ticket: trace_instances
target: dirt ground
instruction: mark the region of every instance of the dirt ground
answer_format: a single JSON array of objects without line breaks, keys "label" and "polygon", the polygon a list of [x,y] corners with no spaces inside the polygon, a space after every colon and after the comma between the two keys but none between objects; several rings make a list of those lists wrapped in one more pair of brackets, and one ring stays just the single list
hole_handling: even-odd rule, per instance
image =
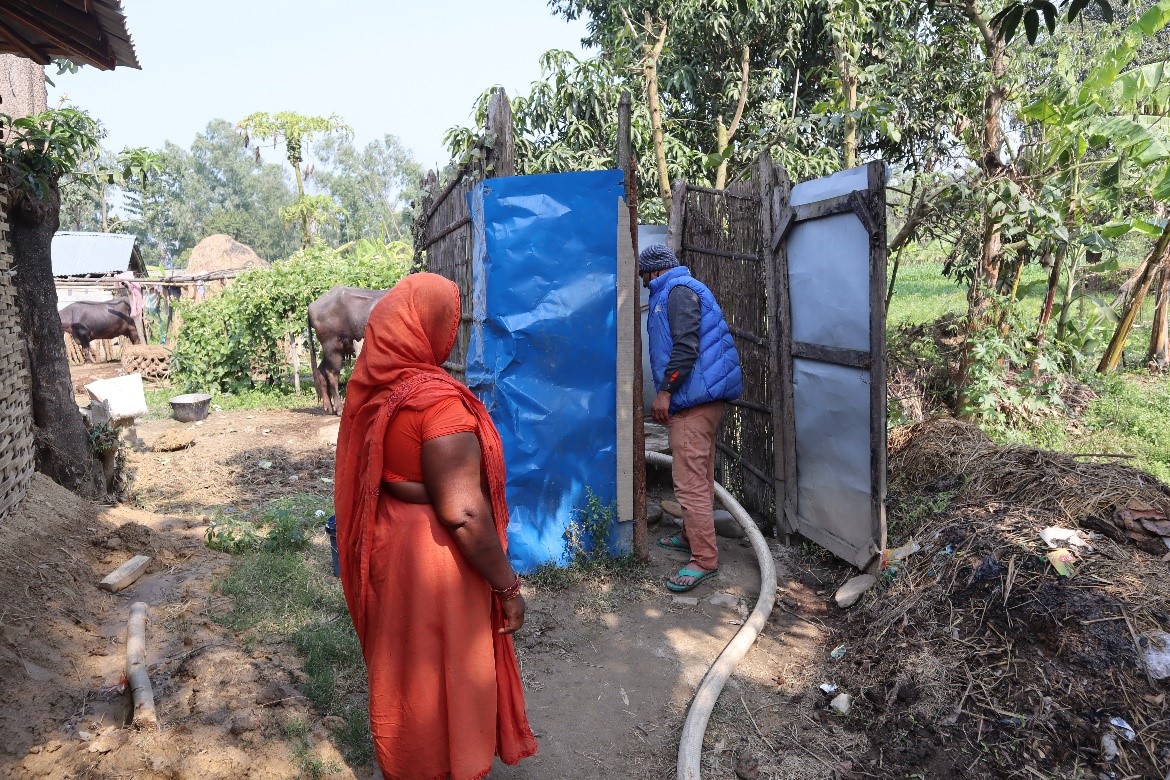
[{"label": "dirt ground", "polygon": [[[279,497],[309,492],[330,496],[337,420],[312,408],[262,412],[214,412],[200,425],[148,419],[136,429],[147,448],[129,454],[133,491],[128,505],[91,505],[38,476],[31,494],[6,523],[0,565],[0,777],[187,779],[330,777],[374,780],[376,768],[346,765],[326,717],[313,709],[298,686],[305,680],[298,654],[274,638],[256,643],[217,623],[230,604],[214,590],[232,560],[202,543],[208,523],[218,512],[250,510]],[[1114,714],[1145,713],[1134,725],[1149,744],[1151,767],[1167,762],[1159,743],[1165,684],[1141,690],[1136,661],[1126,660],[1112,679],[1064,637],[1076,622],[1105,643],[1093,651],[1131,658],[1128,625],[1114,617],[1119,606],[1090,592],[1092,579],[1060,584],[1040,560],[1020,569],[1014,592],[1010,572],[996,571],[986,585],[976,578],[989,554],[1005,562],[1035,536],[1037,519],[1004,515],[997,537],[969,530],[992,528],[979,506],[939,506],[919,529],[926,550],[848,613],[834,607],[831,595],[854,572],[804,548],[771,543],[778,572],[778,603],[762,635],[722,693],[705,736],[703,777],[711,780],[1008,777],[1145,778],[1101,766],[1097,754],[1102,725]],[[645,572],[568,588],[538,579],[527,583],[528,621],[516,644],[540,755],[516,767],[496,767],[495,780],[549,780],[574,777],[656,780],[673,777],[681,725],[696,686],[759,596],[758,572],[749,546],[739,539],[721,539],[721,576],[678,599],[661,583],[685,559],[654,546]],[[134,600],[150,605],[149,660],[162,732],[127,728],[128,698],[122,678],[127,613]],[[137,553],[154,557],[147,574],[116,596],[96,588],[101,577]],[[1125,597],[1138,630],[1170,625],[1160,597],[1143,606]],[[847,718],[832,712],[821,684],[839,685],[856,703]],[[179,428],[194,439],[193,447],[170,452],[149,449],[162,436]],[[1066,698],[1070,674],[1096,678],[1083,706]],[[1070,595],[1055,622],[1033,608],[1052,598],[1053,587]],[[1124,548],[1086,572],[1103,579],[1107,567],[1138,561]],[[650,471],[651,505],[670,495],[666,473]],[[1141,756],[1122,743],[1122,765],[1138,766]],[[117,370],[87,366],[79,383]],[[1005,604],[1012,614],[985,620],[990,605]],[[652,539],[672,531],[667,524],[651,528]],[[1036,690],[1042,696],[1030,711],[1022,708]],[[1120,695],[1108,697],[1109,679],[1118,680]],[[938,585],[965,583],[947,594]]]},{"label": "dirt ground", "polygon": [[[291,648],[271,644],[251,649],[211,618],[228,608],[212,587],[228,571],[230,557],[207,549],[202,536],[215,510],[245,509],[294,492],[330,493],[337,419],[309,409],[265,412],[214,412],[199,426],[151,419],[136,429],[148,448],[164,431],[182,427],[194,434],[194,447],[174,452],[135,451],[128,459],[135,505],[94,506],[38,476],[31,495],[7,524],[7,543],[0,552],[0,678],[0,776],[15,778],[289,778],[306,776],[306,760],[337,763],[336,777],[376,778],[373,766],[346,766],[321,718],[298,691],[300,660]],[[693,690],[758,597],[759,580],[751,549],[742,540],[722,539],[721,577],[678,600],[660,584],[684,559],[654,547],[649,575],[591,593],[529,586],[529,621],[517,641],[539,756],[516,767],[498,767],[492,778],[663,778],[672,776],[682,722]],[[811,572],[791,549],[775,546],[782,597],[760,640],[726,688],[709,727],[706,778],[733,778],[737,756],[757,760],[762,778],[840,777],[841,762],[864,750],[866,739],[833,721],[816,686],[826,655],[828,600],[845,571]],[[154,734],[127,728],[128,698],[122,679],[127,614],[132,601],[149,603],[148,659],[163,731]],[[101,577],[137,553],[154,556],[147,574],[116,596],[95,588]],[[76,385],[118,372],[112,365],[79,368]],[[668,493],[660,474],[651,483],[657,499]]]}]

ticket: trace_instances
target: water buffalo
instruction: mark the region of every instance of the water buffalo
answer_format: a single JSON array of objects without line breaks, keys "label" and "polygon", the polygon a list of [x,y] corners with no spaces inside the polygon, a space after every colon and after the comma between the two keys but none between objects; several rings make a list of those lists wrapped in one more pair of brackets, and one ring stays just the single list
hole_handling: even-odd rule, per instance
[{"label": "water buffalo", "polygon": [[78,343],[82,351],[86,362],[93,362],[93,356],[90,347],[90,341],[101,339],[111,339],[121,336],[128,336],[132,344],[140,344],[137,328],[131,314],[131,302],[123,297],[108,301],[83,301],[72,303],[58,313],[63,331],[71,334]]},{"label": "water buffalo", "polygon": [[[311,303],[308,308],[309,343],[314,383],[319,401],[327,412],[340,415],[339,377],[343,361],[354,355],[354,342],[364,339],[364,331],[372,309],[388,291],[336,286]],[[321,343],[321,361],[318,365],[312,336],[314,331]]]}]

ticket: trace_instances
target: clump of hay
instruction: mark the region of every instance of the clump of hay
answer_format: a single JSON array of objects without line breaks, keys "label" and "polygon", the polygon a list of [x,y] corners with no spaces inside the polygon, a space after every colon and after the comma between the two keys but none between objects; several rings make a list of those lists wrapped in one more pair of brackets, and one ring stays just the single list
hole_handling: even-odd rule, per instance
[{"label": "clump of hay", "polygon": [[194,445],[195,441],[194,434],[188,430],[181,428],[173,428],[165,431],[157,437],[153,445],[153,450],[161,452],[170,452],[186,449]]},{"label": "clump of hay", "polygon": [[937,417],[915,425],[902,426],[891,431],[888,436],[889,470],[895,480],[919,487],[933,484],[944,478],[964,474],[969,464],[997,446],[978,426],[950,417]]},{"label": "clump of hay", "polygon": [[1089,461],[1071,454],[1036,449],[1019,445],[997,446],[975,425],[950,418],[939,418],[896,429],[889,433],[889,463],[892,480],[911,488],[923,488],[948,479],[962,482],[959,499],[976,504],[1006,503],[1021,508],[1054,513],[1064,521],[1078,522],[1090,516],[1111,516],[1115,509],[1136,500],[1170,513],[1170,487],[1146,472],[1120,463]]},{"label": "clump of hay", "polygon": [[187,267],[187,274],[196,275],[219,271],[240,270],[251,268],[266,268],[270,265],[257,255],[255,250],[225,234],[213,234],[200,241],[192,250]]}]

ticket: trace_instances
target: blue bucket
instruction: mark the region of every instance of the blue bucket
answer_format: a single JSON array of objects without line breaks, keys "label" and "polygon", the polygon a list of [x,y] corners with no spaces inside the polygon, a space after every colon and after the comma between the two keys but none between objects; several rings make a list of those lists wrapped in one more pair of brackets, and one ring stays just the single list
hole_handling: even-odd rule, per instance
[{"label": "blue bucket", "polygon": [[331,515],[327,520],[325,528],[330,540],[332,563],[333,576],[340,577],[340,572],[336,528],[336,519],[335,515]]}]

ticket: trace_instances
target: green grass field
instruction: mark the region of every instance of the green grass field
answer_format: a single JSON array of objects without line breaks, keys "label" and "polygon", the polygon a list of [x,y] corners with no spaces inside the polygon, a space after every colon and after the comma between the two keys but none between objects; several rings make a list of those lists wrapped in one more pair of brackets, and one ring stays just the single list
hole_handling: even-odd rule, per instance
[{"label": "green grass field", "polygon": [[[1154,302],[1147,300],[1127,345],[1125,363],[1135,369],[1112,376],[1101,376],[1091,370],[1100,354],[1099,348],[1078,378],[1090,386],[1097,395],[1078,419],[1053,418],[1039,424],[1009,431],[996,431],[992,434],[1001,441],[1014,441],[1044,448],[1084,453],[1105,453],[1131,455],[1125,462],[1148,471],[1164,481],[1170,482],[1170,379],[1151,375],[1143,369]],[[900,269],[887,319],[889,328],[932,321],[947,313],[966,312],[965,290],[941,274],[941,263],[927,262],[905,266]],[[1043,288],[1038,284],[1036,290],[1022,298],[1021,315],[1025,322],[1034,322],[1042,305]],[[1035,268],[1024,275],[1022,285],[1043,277],[1043,269]],[[1113,330],[1110,324],[1102,335],[1106,341]]]}]

